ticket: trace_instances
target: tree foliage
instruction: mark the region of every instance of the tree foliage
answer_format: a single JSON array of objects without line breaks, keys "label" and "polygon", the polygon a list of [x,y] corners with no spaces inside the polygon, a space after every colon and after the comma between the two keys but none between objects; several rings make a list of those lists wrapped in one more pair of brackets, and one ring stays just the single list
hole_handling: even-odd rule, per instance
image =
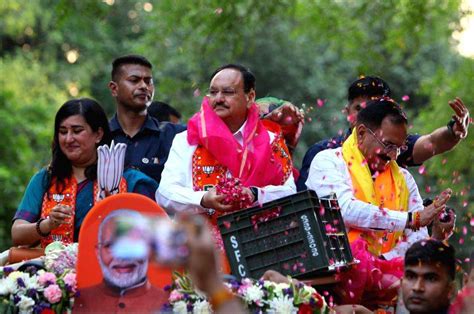
[{"label": "tree foliage", "polygon": [[33,61],[30,54],[8,56],[0,60],[0,111],[0,118],[2,125],[0,147],[1,154],[0,161],[0,239],[4,239],[5,243],[10,239],[10,223],[21,196],[31,175],[40,168],[45,165],[50,154],[48,148],[51,141],[52,119],[57,108],[66,98],[66,94],[48,79],[46,67]]}]

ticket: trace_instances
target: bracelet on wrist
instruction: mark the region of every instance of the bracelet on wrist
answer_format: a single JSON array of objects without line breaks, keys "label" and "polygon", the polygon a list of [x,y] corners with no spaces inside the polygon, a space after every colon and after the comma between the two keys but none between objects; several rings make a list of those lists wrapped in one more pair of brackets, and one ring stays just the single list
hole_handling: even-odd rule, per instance
[{"label": "bracelet on wrist", "polygon": [[38,234],[42,237],[46,237],[49,236],[50,232],[46,233],[42,232],[41,228],[40,227],[41,222],[45,220],[45,218],[40,218],[36,223],[36,230]]},{"label": "bracelet on wrist", "polygon": [[419,211],[418,212],[414,212],[412,215],[412,219],[411,228],[413,231],[416,231],[420,229],[421,227],[421,215]]},{"label": "bracelet on wrist", "polygon": [[417,212],[417,214],[415,218],[415,226],[417,229],[417,230],[421,228],[421,213],[419,212]]},{"label": "bracelet on wrist", "polygon": [[221,289],[211,295],[209,299],[209,302],[214,312],[218,310],[221,306],[229,301],[233,300],[235,298],[233,294],[227,289]]}]

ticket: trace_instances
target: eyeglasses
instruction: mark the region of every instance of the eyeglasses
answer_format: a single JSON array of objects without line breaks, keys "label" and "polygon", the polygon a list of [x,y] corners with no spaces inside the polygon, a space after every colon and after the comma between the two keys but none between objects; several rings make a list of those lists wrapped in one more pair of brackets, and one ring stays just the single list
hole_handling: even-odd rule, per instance
[{"label": "eyeglasses", "polygon": [[387,144],[381,141],[377,136],[371,129],[367,127],[367,130],[370,131],[370,132],[377,141],[383,148],[384,153],[389,154],[396,152],[396,157],[398,157],[401,153],[405,152],[408,148],[409,147],[405,144],[400,146],[398,146],[394,144]]},{"label": "eyeglasses", "polygon": [[232,88],[224,88],[223,90],[213,89],[209,89],[208,94],[209,97],[211,98],[215,98],[218,96],[219,92],[221,93],[223,97],[229,98],[233,97],[239,92]]}]

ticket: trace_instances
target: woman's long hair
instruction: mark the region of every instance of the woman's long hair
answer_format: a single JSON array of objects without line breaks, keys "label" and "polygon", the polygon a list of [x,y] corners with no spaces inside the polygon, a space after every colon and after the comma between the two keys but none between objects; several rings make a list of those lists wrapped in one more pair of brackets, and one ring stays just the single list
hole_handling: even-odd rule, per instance
[{"label": "woman's long hair", "polygon": [[[101,127],[103,131],[103,136],[98,146],[111,143],[111,134],[108,121],[105,113],[102,107],[95,100],[86,98],[70,100],[63,104],[58,111],[55,118],[54,131],[54,136],[52,144],[52,160],[48,168],[49,178],[48,186],[50,186],[52,178],[56,178],[57,190],[61,192],[64,188],[65,179],[72,175],[72,165],[70,161],[62,151],[59,144],[59,129],[62,122],[71,116],[77,115],[81,115],[94,132],[97,132]],[[90,180],[95,180],[97,176],[97,164],[95,163],[86,168],[85,173],[86,178]]]}]

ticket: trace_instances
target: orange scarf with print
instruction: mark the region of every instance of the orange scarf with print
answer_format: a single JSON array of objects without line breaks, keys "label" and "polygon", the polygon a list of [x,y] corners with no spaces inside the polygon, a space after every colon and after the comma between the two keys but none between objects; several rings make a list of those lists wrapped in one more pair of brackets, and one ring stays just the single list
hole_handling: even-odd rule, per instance
[{"label": "orange scarf with print", "polygon": [[[408,211],[408,207],[409,191],[404,176],[396,162],[392,160],[383,172],[378,175],[374,181],[366,160],[359,149],[355,132],[352,133],[343,144],[342,149],[342,154],[350,173],[355,197],[360,200],[382,208],[399,211]],[[349,240],[351,243],[361,236],[365,238],[369,245],[369,251],[377,256],[393,249],[403,234],[402,231],[395,232],[383,231],[368,231],[351,228],[349,235]]]},{"label": "orange scarf with print", "polygon": [[[64,180],[63,190],[59,191],[58,188],[57,181],[54,177],[51,181],[50,188],[44,196],[41,211],[41,218],[46,219],[53,208],[58,205],[62,205],[69,206],[72,211],[72,216],[69,223],[65,223],[52,230],[48,236],[41,239],[41,247],[45,247],[53,241],[60,241],[66,244],[73,242],[74,236],[74,229],[75,209],[78,184],[75,178],[71,177]],[[122,176],[119,186],[119,193],[126,192],[127,190],[127,185],[126,181]],[[94,205],[97,201],[97,197],[99,194],[99,188],[96,180],[94,182],[93,192],[94,194],[93,201]]]},{"label": "orange scarf with print", "polygon": [[[207,148],[199,144],[192,157],[192,173],[193,189],[196,191],[206,191],[216,185],[220,176],[226,175],[228,168],[219,161]],[[262,182],[253,186],[262,187],[269,184],[278,185],[283,185],[292,173],[292,160],[280,130],[279,126],[272,122],[268,121],[262,121],[262,125],[269,131],[277,135],[271,144],[271,156],[267,159],[267,163],[277,163],[283,171],[283,177],[278,176],[279,180],[272,183],[265,184]],[[224,250],[224,246],[220,231],[217,226],[217,217],[227,213],[222,213],[211,210],[206,216],[211,224],[211,232],[217,246],[221,250],[222,272],[230,274],[230,266]],[[268,133],[265,129],[263,132]]]},{"label": "orange scarf with print", "polygon": [[[194,153],[192,159],[192,173],[193,189],[196,191],[206,191],[215,186],[219,180],[220,177],[226,175],[228,169],[217,160],[210,151],[199,144]],[[270,184],[277,185],[283,185],[292,173],[292,160],[280,130],[279,126],[272,122],[268,121],[262,121],[262,122],[266,129],[276,135],[271,144],[271,150],[272,154],[270,158],[274,163],[278,163],[283,170],[284,174],[280,181],[275,183],[253,185],[257,187],[263,187]],[[217,215],[212,215],[211,220],[213,224],[217,225]]]}]

